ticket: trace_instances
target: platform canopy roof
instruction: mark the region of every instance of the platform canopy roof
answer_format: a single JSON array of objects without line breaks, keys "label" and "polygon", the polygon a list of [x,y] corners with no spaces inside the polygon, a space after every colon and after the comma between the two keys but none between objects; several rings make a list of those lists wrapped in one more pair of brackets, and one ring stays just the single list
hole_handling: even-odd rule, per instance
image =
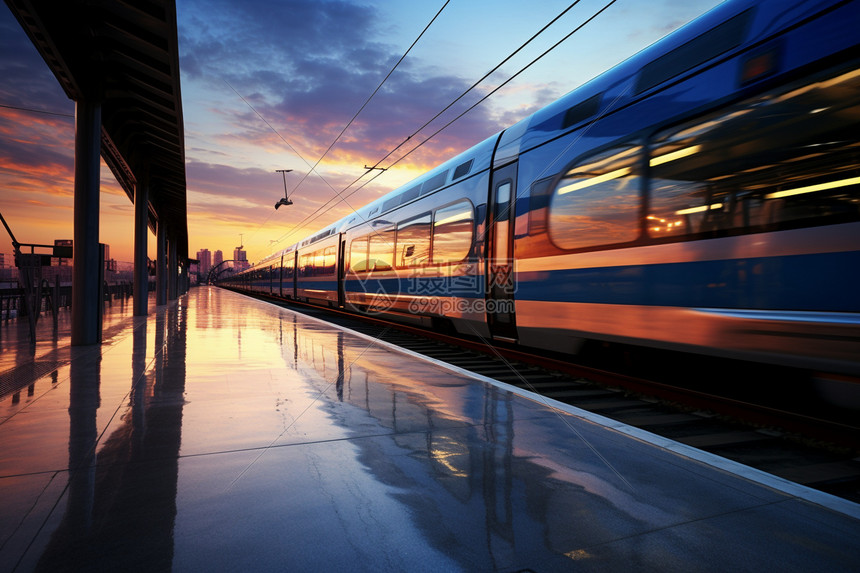
[{"label": "platform canopy roof", "polygon": [[186,259],[188,248],[183,114],[181,102],[175,1],[164,0],[5,0],[71,100],[101,101],[102,125],[101,154],[132,202],[137,183],[149,177],[149,225],[155,231],[157,221],[165,222],[178,244],[178,256]]}]

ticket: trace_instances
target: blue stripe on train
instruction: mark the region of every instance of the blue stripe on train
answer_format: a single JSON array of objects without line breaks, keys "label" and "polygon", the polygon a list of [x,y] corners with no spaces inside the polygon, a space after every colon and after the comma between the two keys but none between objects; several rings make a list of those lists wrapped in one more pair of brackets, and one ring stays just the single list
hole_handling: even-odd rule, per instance
[{"label": "blue stripe on train", "polygon": [[857,294],[860,283],[860,251],[789,256],[611,267],[526,272],[517,274],[516,298],[520,300],[665,306],[851,312],[860,312],[860,298]]},{"label": "blue stripe on train", "polygon": [[337,292],[338,284],[336,280],[299,280],[295,286],[299,289],[307,289],[333,291]]}]

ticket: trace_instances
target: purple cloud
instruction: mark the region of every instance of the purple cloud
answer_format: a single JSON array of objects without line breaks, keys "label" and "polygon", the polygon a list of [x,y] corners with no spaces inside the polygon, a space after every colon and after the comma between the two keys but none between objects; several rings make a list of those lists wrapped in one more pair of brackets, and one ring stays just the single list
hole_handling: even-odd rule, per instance
[{"label": "purple cloud", "polygon": [[[375,40],[379,18],[375,8],[344,2],[294,1],[278,3],[261,2],[188,4],[181,33],[182,71],[193,81],[204,81],[214,89],[224,90],[226,80],[273,126],[289,126],[302,134],[312,162],[324,151],[400,57],[404,47],[387,46]],[[466,79],[437,72],[407,57],[330,154],[331,160],[346,156],[373,163],[470,86]],[[505,126],[492,118],[487,106],[478,107],[443,133],[434,147],[463,149]],[[469,96],[424,131],[431,133],[481,96],[477,93]],[[446,157],[434,157],[430,145],[415,156],[426,167]],[[237,125],[249,126],[246,112],[235,119]],[[265,132],[258,132],[259,137],[269,137]]]},{"label": "purple cloud", "polygon": [[0,76],[3,80],[0,84],[0,104],[57,113],[74,114],[74,104],[65,94],[54,76],[13,15],[4,4],[0,9]]}]

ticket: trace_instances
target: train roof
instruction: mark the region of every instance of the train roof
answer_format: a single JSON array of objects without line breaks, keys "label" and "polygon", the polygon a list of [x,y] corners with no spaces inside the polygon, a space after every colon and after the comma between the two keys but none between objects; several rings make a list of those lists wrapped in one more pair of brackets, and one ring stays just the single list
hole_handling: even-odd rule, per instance
[{"label": "train roof", "polygon": [[430,170],[418,177],[364,206],[332,225],[339,229],[353,226],[372,219],[405,203],[472,175],[489,169],[493,151],[498,135],[497,133],[491,137]]},{"label": "train roof", "polygon": [[595,121],[611,111],[616,111],[701,71],[716,61],[740,51],[759,41],[762,36],[771,35],[828,6],[838,4],[840,0],[822,0],[815,2],[804,0],[730,0],[719,5],[519,122],[502,133],[495,159],[496,166],[516,158],[521,151],[536,147],[582,125]]}]

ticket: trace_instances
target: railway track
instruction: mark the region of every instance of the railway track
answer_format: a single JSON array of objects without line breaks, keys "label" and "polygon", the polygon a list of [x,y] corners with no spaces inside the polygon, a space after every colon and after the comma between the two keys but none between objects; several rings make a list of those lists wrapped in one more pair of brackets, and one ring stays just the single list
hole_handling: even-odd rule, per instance
[{"label": "railway track", "polygon": [[766,404],[651,380],[561,360],[557,357],[532,354],[513,347],[499,346],[489,347],[484,341],[463,339],[404,325],[315,306],[260,297],[312,316],[331,322],[476,373],[501,381],[723,457],[809,487],[860,503],[860,427],[847,415],[841,419],[825,418],[821,413],[790,411],[784,403]]}]

